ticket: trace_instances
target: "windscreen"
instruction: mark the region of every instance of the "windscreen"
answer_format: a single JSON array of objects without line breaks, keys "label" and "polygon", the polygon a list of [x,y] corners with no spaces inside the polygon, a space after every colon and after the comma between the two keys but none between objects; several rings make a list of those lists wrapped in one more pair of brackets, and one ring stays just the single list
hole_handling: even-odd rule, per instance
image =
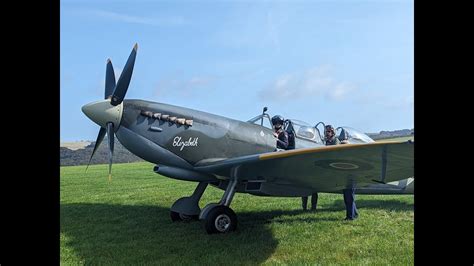
[{"label": "windscreen", "polygon": [[339,127],[337,130],[336,134],[340,141],[341,141],[345,138],[341,134],[343,129],[345,131],[347,140],[351,143],[370,143],[375,141],[372,139],[366,134],[356,129],[349,127],[343,126],[345,127]]},{"label": "windscreen", "polygon": [[318,133],[317,133],[316,129],[309,124],[303,121],[294,119],[290,119],[291,121],[297,137],[317,142],[318,143],[322,143],[322,141]]}]

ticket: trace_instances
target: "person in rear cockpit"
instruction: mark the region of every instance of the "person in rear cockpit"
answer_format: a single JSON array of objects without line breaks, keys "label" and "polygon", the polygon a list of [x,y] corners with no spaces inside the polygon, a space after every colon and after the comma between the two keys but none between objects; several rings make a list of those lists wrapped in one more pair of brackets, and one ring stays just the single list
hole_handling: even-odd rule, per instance
[{"label": "person in rear cockpit", "polygon": [[328,145],[336,145],[340,144],[340,142],[338,138],[336,136],[334,127],[331,125],[326,125],[325,128],[325,144]]}]

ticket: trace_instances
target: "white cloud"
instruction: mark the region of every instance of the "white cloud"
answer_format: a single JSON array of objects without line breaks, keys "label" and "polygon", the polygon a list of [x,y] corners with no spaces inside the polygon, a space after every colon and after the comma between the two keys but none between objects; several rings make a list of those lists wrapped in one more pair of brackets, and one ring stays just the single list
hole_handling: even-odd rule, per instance
[{"label": "white cloud", "polygon": [[187,24],[186,20],[180,16],[164,17],[151,17],[135,16],[113,12],[101,10],[88,10],[87,13],[100,17],[121,22],[141,24],[145,25],[154,26],[178,26],[182,25]]},{"label": "white cloud", "polygon": [[335,86],[333,90],[331,90],[327,93],[327,97],[332,100],[342,100],[345,96],[349,94],[349,92],[353,91],[355,88],[354,86],[346,83],[340,83]]},{"label": "white cloud", "polygon": [[330,100],[337,101],[345,99],[348,93],[356,89],[355,86],[345,82],[340,82],[334,79],[330,74],[330,67],[326,65],[309,69],[303,72],[297,73],[285,74],[279,77],[268,86],[260,90],[258,93],[259,98],[276,102],[291,99],[301,99],[307,97],[320,96],[324,96]]}]

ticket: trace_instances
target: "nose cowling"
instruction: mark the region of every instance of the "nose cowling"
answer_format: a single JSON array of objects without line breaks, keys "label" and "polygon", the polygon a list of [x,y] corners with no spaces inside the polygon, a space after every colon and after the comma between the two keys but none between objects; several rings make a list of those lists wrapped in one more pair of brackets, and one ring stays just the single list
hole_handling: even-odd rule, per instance
[{"label": "nose cowling", "polygon": [[90,119],[101,127],[105,128],[107,123],[111,121],[114,125],[114,128],[117,129],[120,123],[122,117],[123,107],[123,102],[115,106],[112,105],[110,99],[103,100],[94,102],[84,105],[82,108],[83,113]]}]

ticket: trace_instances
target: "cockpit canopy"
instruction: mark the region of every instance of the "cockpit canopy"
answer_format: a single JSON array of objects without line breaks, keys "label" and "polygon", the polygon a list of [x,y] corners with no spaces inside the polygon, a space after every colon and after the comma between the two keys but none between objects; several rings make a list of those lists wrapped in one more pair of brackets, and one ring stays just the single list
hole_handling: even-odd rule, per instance
[{"label": "cockpit canopy", "polygon": [[350,127],[344,126],[342,127],[338,127],[336,130],[336,134],[337,138],[341,141],[347,140],[350,144],[363,143],[369,143],[374,142],[374,140],[364,133],[356,129]]},{"label": "cockpit canopy", "polygon": [[[294,119],[287,119],[285,125],[285,130],[291,130],[292,126],[295,133],[295,137],[301,139],[307,140],[321,144],[324,144],[324,127],[326,125],[322,122],[317,123],[315,126],[312,126],[308,123],[300,120]],[[345,141],[351,144],[363,143],[367,143],[374,142],[369,136],[362,132],[358,130],[351,127],[344,126],[342,127],[336,127],[336,137],[341,141]],[[247,121],[248,122],[262,125],[271,129],[272,127],[270,116],[266,112]],[[322,131],[319,130],[318,127],[322,123]]]},{"label": "cockpit canopy", "polygon": [[323,144],[323,140],[320,135],[317,129],[309,124],[303,121],[294,119],[289,119],[291,122],[291,126],[292,124],[296,137],[297,137],[312,141]]}]

